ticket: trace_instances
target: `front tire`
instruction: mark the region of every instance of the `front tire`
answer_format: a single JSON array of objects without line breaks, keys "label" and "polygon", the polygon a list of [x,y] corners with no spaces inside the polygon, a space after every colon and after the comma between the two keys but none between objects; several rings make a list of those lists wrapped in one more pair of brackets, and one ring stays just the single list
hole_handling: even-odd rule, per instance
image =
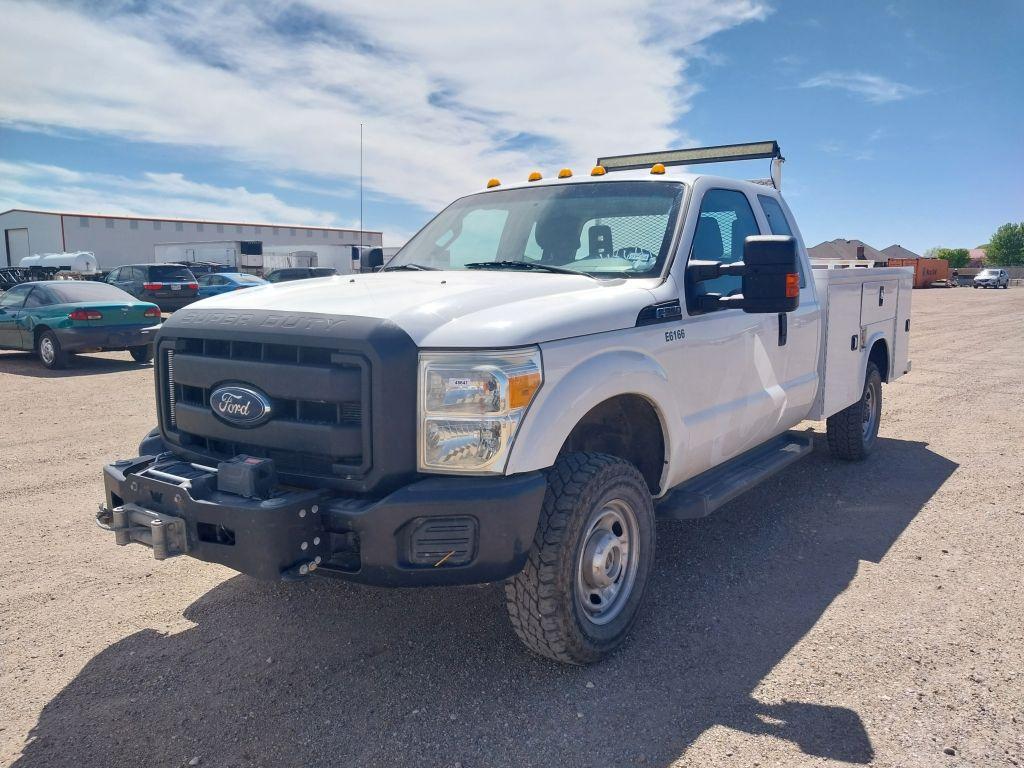
[{"label": "front tire", "polygon": [[63,369],[67,363],[67,353],[62,351],[60,343],[56,335],[53,331],[46,331],[39,336],[36,346],[36,350],[40,360],[44,367],[51,370]]},{"label": "front tire", "polygon": [[874,362],[868,362],[862,398],[852,405],[828,418],[826,422],[827,439],[830,451],[834,457],[849,461],[857,461],[865,459],[875,446],[880,422],[882,401],[881,388],[882,381],[880,371]]},{"label": "front tire", "polygon": [[655,533],[653,503],[647,484],[633,464],[612,456],[594,453],[574,453],[562,456],[548,472],[548,488],[526,567],[505,584],[506,606],[513,629],[524,644],[535,653],[559,662],[580,665],[593,663],[610,654],[622,644],[636,620],[653,564]]},{"label": "front tire", "polygon": [[134,347],[128,350],[133,360],[138,363],[147,363],[151,361],[154,355],[152,345],[144,345],[146,346]]}]

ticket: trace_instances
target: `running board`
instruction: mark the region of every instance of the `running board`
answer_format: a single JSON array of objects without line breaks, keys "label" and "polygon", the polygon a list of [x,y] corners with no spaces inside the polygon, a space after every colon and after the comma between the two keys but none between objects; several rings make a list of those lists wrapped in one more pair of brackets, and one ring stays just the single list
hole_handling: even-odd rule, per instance
[{"label": "running board", "polygon": [[664,519],[685,520],[705,517],[761,482],[809,454],[813,449],[813,444],[810,436],[802,433],[786,432],[778,437],[697,476],[678,486],[657,503],[655,510],[657,517]]}]

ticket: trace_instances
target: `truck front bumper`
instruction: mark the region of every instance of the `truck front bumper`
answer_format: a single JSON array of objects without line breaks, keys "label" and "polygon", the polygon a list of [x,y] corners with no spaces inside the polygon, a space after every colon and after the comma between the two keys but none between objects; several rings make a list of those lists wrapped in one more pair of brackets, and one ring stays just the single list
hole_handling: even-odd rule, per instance
[{"label": "truck front bumper", "polygon": [[116,544],[139,543],[151,547],[158,560],[182,554],[220,564],[264,580],[292,579],[318,573],[381,586],[453,585],[499,581],[523,569],[534,536],[546,487],[542,472],[495,478],[437,477],[416,481],[379,499],[340,497],[328,491],[278,487],[268,500],[252,499],[217,490],[217,471],[164,454],[116,462],[104,467],[105,501],[96,517],[100,526],[114,533]]}]

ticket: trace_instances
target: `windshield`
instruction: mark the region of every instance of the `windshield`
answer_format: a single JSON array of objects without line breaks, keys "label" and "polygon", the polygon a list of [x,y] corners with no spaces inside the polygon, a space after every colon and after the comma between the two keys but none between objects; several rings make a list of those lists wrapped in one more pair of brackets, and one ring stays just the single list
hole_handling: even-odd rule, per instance
[{"label": "windshield", "polygon": [[634,277],[658,277],[667,257],[685,186],[678,182],[623,181],[553,185],[483,193],[462,198],[445,209],[396,254],[385,269],[409,268],[452,270],[480,268],[482,263],[518,262],[539,267],[554,267],[597,276]]},{"label": "windshield", "polygon": [[66,281],[62,284],[48,283],[49,292],[61,303],[70,303],[96,301],[136,301],[133,297],[115,286],[100,282]]},{"label": "windshield", "polygon": [[999,271],[994,269],[984,269],[980,274],[980,276],[990,277],[999,275]]}]

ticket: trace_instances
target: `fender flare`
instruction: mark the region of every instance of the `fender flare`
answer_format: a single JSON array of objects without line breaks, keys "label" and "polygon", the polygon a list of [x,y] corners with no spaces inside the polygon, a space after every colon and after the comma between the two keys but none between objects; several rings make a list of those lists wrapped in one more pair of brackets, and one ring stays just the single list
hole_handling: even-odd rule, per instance
[{"label": "fender flare", "polygon": [[677,414],[668,375],[659,363],[649,356],[634,351],[614,350],[599,353],[585,360],[551,386],[545,382],[535,402],[530,406],[517,433],[506,471],[511,474],[548,468],[553,465],[565,441],[582,418],[596,406],[617,396],[634,395],[643,398],[651,405],[661,424],[665,453],[662,474],[663,485],[678,432],[669,426],[682,424]]}]

